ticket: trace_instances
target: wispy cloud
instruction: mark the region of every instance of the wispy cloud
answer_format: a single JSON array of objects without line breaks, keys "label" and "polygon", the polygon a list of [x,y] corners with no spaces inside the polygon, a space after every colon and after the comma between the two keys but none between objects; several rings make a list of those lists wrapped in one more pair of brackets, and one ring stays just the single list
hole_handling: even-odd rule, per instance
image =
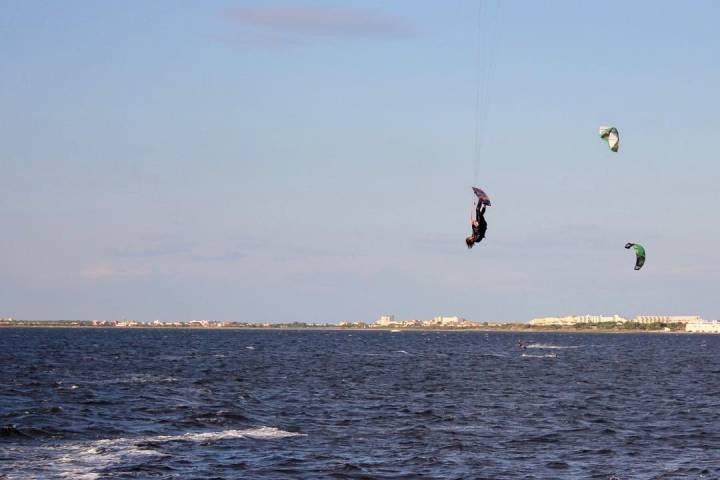
[{"label": "wispy cloud", "polygon": [[125,247],[116,252],[116,257],[122,258],[145,257],[156,257],[183,254],[191,252],[193,245],[189,243],[174,243],[158,242],[156,241],[143,244],[137,244]]},{"label": "wispy cloud", "polygon": [[235,28],[234,39],[245,46],[275,48],[310,45],[323,38],[366,39],[398,39],[410,36],[414,33],[413,27],[405,20],[391,16],[349,8],[331,7],[307,7],[284,5],[286,6],[258,6],[231,8],[225,11],[225,17]]},{"label": "wispy cloud", "polygon": [[80,275],[81,277],[92,280],[101,280],[113,278],[130,278],[147,276],[152,274],[151,269],[140,267],[131,268],[123,267],[117,267],[105,264],[100,265],[94,265],[81,270]]},{"label": "wispy cloud", "polygon": [[210,254],[201,254],[193,256],[193,260],[204,262],[226,262],[239,260],[245,258],[247,254],[239,250],[229,250],[220,253]]}]

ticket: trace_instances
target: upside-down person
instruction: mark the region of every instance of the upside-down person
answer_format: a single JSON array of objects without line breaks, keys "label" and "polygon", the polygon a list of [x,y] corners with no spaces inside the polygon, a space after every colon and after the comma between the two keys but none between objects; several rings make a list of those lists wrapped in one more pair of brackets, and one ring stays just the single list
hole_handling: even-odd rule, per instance
[{"label": "upside-down person", "polygon": [[470,219],[472,230],[472,234],[465,239],[466,244],[469,249],[473,247],[475,243],[479,243],[485,236],[487,228],[487,223],[484,217],[486,206],[482,201],[478,201],[475,209],[474,216],[472,213]]}]

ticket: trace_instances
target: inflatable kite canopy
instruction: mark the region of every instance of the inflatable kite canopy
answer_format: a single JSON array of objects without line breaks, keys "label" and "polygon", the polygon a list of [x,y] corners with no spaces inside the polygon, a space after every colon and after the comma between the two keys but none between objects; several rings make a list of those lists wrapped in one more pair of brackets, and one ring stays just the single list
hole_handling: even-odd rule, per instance
[{"label": "inflatable kite canopy", "polygon": [[645,262],[646,255],[644,247],[642,245],[634,243],[627,243],[624,248],[628,249],[633,248],[636,254],[636,261],[635,270],[640,270]]},{"label": "inflatable kite canopy", "polygon": [[606,141],[609,147],[613,152],[617,152],[619,148],[619,132],[615,127],[601,126],[599,129],[599,133],[600,137]]}]

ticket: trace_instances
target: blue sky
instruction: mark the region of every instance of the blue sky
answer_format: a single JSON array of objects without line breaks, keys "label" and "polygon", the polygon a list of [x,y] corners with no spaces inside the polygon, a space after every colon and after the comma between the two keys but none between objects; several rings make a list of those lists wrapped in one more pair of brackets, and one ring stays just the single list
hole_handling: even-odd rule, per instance
[{"label": "blue sky", "polygon": [[[52,319],[78,318],[203,319],[251,321],[370,321],[387,312],[405,319],[457,314],[478,321],[521,321],[537,316],[573,313],[696,314],[720,318],[715,287],[720,279],[716,135],[720,128],[718,2],[605,2],[601,6],[571,1],[523,2],[428,2],[404,1],[182,2],[4,1],[0,18],[0,221],[0,316]],[[492,196],[487,240],[470,252],[464,247],[474,180]],[[610,153],[597,136],[597,127],[616,124],[621,134],[621,152]],[[633,255],[622,247],[629,241],[644,243],[649,255],[643,271],[633,272]],[[475,115],[478,87],[481,93],[480,115]],[[482,146],[476,154],[476,121]]]}]

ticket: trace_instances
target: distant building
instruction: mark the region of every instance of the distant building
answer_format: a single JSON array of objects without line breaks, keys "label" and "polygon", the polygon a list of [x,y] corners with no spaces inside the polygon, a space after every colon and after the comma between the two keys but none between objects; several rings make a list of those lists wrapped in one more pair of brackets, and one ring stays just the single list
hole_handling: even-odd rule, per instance
[{"label": "distant building", "polygon": [[428,326],[455,327],[470,326],[475,324],[461,317],[455,316],[436,316],[431,320],[423,322],[423,325]]},{"label": "distant building", "polygon": [[118,322],[117,321],[107,320],[93,320],[92,323],[93,326],[116,326]]},{"label": "distant building", "polygon": [[374,321],[374,325],[379,327],[386,326],[394,326],[398,323],[395,320],[395,319],[394,315],[382,315],[375,323]]},{"label": "distant building", "polygon": [[[357,328],[366,328],[369,326],[364,322],[363,322],[341,321],[338,325],[338,326],[342,327]],[[321,327],[325,327],[332,326],[334,325],[322,324],[316,324],[313,326]]]},{"label": "distant building", "polygon": [[[366,328],[369,326],[364,322],[359,322],[343,321],[338,324],[338,326],[342,327],[351,328]],[[332,326],[334,325],[322,324],[316,324],[316,326],[321,327],[325,327]]]},{"label": "distant building", "polygon": [[404,320],[399,323],[403,327],[419,327],[423,326],[423,322],[420,320]]},{"label": "distant building", "polygon": [[685,328],[686,332],[699,333],[720,333],[720,322],[716,321],[697,321],[695,322],[690,322],[686,323]]},{"label": "distant building", "polygon": [[206,328],[210,326],[210,322],[206,320],[193,320],[189,322],[189,326],[194,327],[202,327]]},{"label": "distant building", "polygon": [[670,316],[648,315],[641,315],[634,318],[633,322],[642,324],[661,323],[701,323],[705,321],[699,316]]},{"label": "distant building", "polygon": [[392,315],[383,315],[378,320],[373,323],[372,327],[458,327],[464,327],[475,326],[476,324],[458,316],[437,316],[430,320],[419,320],[415,319],[409,320],[398,320]]},{"label": "distant building", "polygon": [[571,316],[555,317],[545,317],[532,319],[528,322],[530,325],[541,326],[570,326],[578,324],[589,324],[608,323],[612,322],[617,323],[623,323],[627,322],[627,319],[618,315],[609,316],[595,315],[584,315],[580,316],[576,315]]},{"label": "distant building", "polygon": [[136,321],[120,321],[115,324],[116,327],[122,327],[120,328],[127,327],[131,327],[140,326],[140,323]]}]

